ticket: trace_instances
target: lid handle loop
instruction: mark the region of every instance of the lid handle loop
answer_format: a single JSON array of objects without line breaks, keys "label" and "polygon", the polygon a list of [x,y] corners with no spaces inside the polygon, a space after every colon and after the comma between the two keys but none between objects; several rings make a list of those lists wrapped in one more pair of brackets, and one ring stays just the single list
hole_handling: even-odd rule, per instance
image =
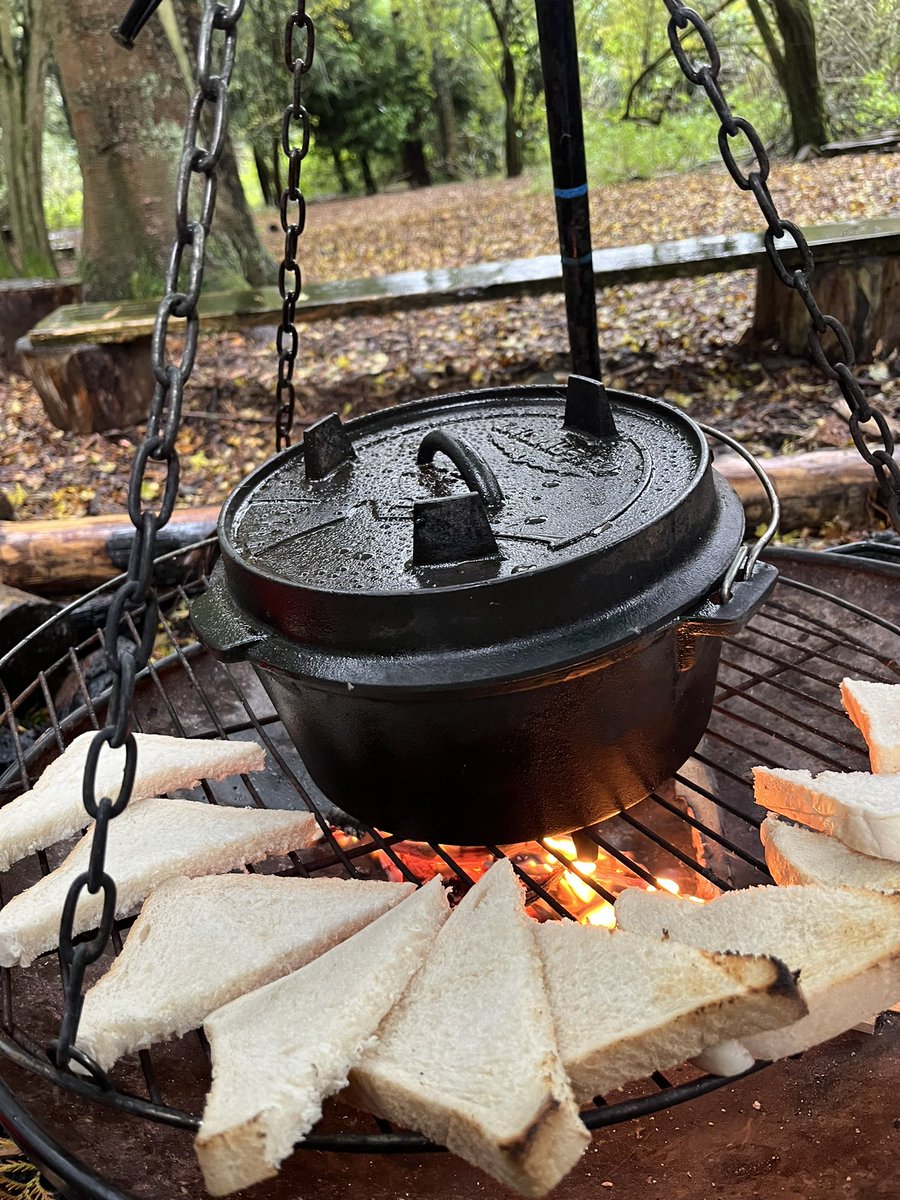
[{"label": "lid handle loop", "polygon": [[477,492],[487,511],[494,511],[503,505],[505,498],[499,483],[493,471],[479,456],[470,444],[442,429],[435,429],[425,435],[418,450],[417,463],[421,465],[431,462],[438,451],[442,452],[451,460],[472,492]]}]

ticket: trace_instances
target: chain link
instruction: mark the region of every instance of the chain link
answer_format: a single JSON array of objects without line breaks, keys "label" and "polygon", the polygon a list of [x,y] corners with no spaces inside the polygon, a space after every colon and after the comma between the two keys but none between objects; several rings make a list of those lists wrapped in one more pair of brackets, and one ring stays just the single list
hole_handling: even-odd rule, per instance
[{"label": "chain link", "polygon": [[[284,64],[293,77],[291,102],[284,111],[281,130],[281,147],[287,162],[287,185],[280,198],[280,219],[285,238],[283,258],[279,268],[278,285],[283,304],[281,323],[275,336],[278,356],[276,434],[276,450],[290,446],[295,410],[296,395],[293,377],[299,341],[295,323],[296,307],[302,288],[302,274],[297,259],[298,242],[306,223],[306,203],[300,187],[301,165],[310,148],[310,116],[302,101],[303,79],[313,65],[315,49],[315,28],[306,10],[305,0],[301,1],[286,22],[284,33]],[[297,40],[301,40],[298,54]]]},{"label": "chain link", "polygon": [[[781,218],[768,188],[769,158],[758,132],[747,119],[733,115],[718,81],[721,65],[720,54],[712,32],[701,16],[678,0],[662,0],[670,16],[668,34],[673,54],[687,80],[704,89],[720,121],[718,144],[726,168],[738,187],[753,194],[768,226],[763,239],[767,256],[778,279],[787,287],[796,290],[810,315],[809,347],[812,358],[827,377],[836,380],[850,408],[850,434],[861,455],[872,467],[878,483],[880,501],[896,529],[900,530],[900,462],[896,460],[894,437],[885,416],[869,405],[851,369],[856,360],[848,332],[836,317],[822,313],[810,289],[814,268],[814,256],[801,230],[791,221]],[[746,174],[738,164],[731,141],[741,133],[746,137],[756,163]],[[795,242],[802,266],[791,270],[786,265],[775,242],[789,235]],[[697,33],[709,61],[695,62],[686,50],[680,35],[685,31]],[[859,426],[869,421],[875,422],[882,440],[882,448],[871,450]],[[830,331],[837,343],[837,357],[830,360],[822,342]]]},{"label": "chain link", "polygon": [[[205,249],[215,208],[217,166],[226,138],[228,88],[234,61],[238,22],[245,0],[234,0],[229,4],[206,0],[199,37],[196,88],[190,102],[175,192],[175,236],[165,276],[165,292],[158,309],[151,346],[151,365],[156,381],[145,437],[134,457],[128,491],[128,510],[135,532],[125,580],[114,595],[108,611],[104,637],[106,659],[113,676],[106,726],[95,734],[88,751],[83,778],[83,804],[93,823],[89,869],[74,880],[65,899],[58,946],[67,970],[63,1019],[51,1052],[58,1067],[64,1070],[74,1060],[103,1086],[110,1086],[101,1068],[74,1045],[81,1013],[85,969],[103,954],[112,931],[116,905],[115,883],[104,869],[109,823],[130,803],[137,767],[137,743],[130,727],[136,676],[147,665],[155,637],[159,605],[150,593],[157,531],[170,520],[178,495],[179,461],[176,446],[184,390],[194,365],[199,329],[197,307],[203,278]],[[97,795],[97,772],[101,750],[126,748],[122,778],[115,798]],[[98,932],[89,940],[75,943],[75,913],[84,892],[103,896]],[[144,508],[143,497],[146,473],[150,463],[165,464],[166,473],[158,509]],[[121,635],[127,611],[144,607],[142,635],[138,644]],[[183,347],[179,362],[172,361],[169,348],[171,319],[182,322]],[[204,118],[210,131],[208,145],[199,142]],[[196,200],[192,203],[193,181],[198,183]],[[185,250],[191,251],[184,270]]]}]

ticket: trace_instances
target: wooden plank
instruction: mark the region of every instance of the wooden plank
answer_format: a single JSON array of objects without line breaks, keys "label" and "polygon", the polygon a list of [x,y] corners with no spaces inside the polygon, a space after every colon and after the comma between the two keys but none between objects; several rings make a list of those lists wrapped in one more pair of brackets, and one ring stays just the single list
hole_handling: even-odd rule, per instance
[{"label": "wooden plank", "polygon": [[[297,319],[307,322],[321,319],[415,309],[445,304],[502,299],[514,295],[547,293],[562,290],[561,266],[557,254],[427,271],[410,271],[369,278],[308,285],[297,305]],[[597,287],[680,277],[691,277],[757,267],[765,258],[762,235],[752,231],[658,243],[597,249],[592,256]],[[80,342],[122,343],[152,333],[156,304],[145,301],[126,301],[109,304],[65,306],[40,322],[29,334],[34,347]],[[900,253],[900,217],[819,226],[805,231],[817,261],[826,262]],[[275,287],[244,291],[207,294],[200,299],[202,329],[213,332],[276,322],[281,312],[281,300]],[[785,248],[782,256],[787,266],[799,263],[797,253]],[[172,320],[169,326],[176,331],[180,322]]]}]

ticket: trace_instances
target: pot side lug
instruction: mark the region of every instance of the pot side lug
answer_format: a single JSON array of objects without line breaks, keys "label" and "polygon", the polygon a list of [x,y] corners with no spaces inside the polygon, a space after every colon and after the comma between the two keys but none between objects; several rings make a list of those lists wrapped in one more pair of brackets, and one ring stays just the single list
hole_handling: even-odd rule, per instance
[{"label": "pot side lug", "polygon": [[749,579],[735,581],[731,598],[726,604],[718,604],[713,600],[708,600],[697,610],[679,621],[677,633],[678,659],[679,670],[689,669],[693,664],[695,656],[695,646],[697,637],[732,637],[743,627],[767,600],[774,586],[778,573],[777,568],[765,563],[757,563]]},{"label": "pot side lug", "polygon": [[602,438],[613,438],[618,436],[606,390],[602,382],[578,375],[570,375],[567,382],[564,427]]}]

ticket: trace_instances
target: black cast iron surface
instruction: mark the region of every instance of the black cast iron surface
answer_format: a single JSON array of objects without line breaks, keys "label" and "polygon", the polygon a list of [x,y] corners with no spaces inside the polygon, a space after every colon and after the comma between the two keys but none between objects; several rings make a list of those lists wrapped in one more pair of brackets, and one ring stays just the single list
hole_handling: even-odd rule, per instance
[{"label": "black cast iron surface", "polygon": [[[601,903],[626,886],[668,877],[708,896],[738,883],[767,881],[756,831],[760,817],[750,799],[748,772],[753,763],[866,769],[863,740],[841,711],[836,686],[842,675],[898,682],[900,649],[896,571],[860,569],[851,562],[814,564],[858,604],[869,598],[880,612],[881,625],[861,610],[786,581],[724,655],[714,710],[704,743],[676,780],[631,811],[585,835],[602,854],[596,877],[574,868]],[[728,1182],[730,1197],[788,1195],[812,1199],[812,1180],[839,1182],[858,1171],[861,1197],[894,1195],[885,1080],[896,1076],[896,1027],[890,1024],[886,1040],[853,1033],[795,1063],[783,1063],[726,1091],[664,1116],[649,1115],[685,1093],[670,1086],[697,1078],[688,1068],[635,1085],[587,1118],[592,1124],[638,1117],[637,1132],[599,1134],[588,1157],[558,1192],[561,1198],[595,1195],[599,1180],[647,1189],[621,1195],[709,1195]],[[189,1136],[208,1084],[208,1052],[196,1034],[126,1061],[115,1070],[113,1104],[183,1127],[179,1133],[54,1088],[43,1048],[54,1034],[61,1006],[59,962],[48,954],[27,971],[0,972],[1,1073],[20,1102],[31,1108],[38,1122],[34,1153],[48,1152],[47,1131],[127,1194],[151,1198],[200,1194]],[[373,830],[358,830],[358,840],[334,839],[329,804],[313,787],[250,668],[217,663],[185,638],[175,618],[188,602],[183,589],[170,594],[164,628],[166,638],[136,699],[138,728],[191,736],[257,737],[267,746],[270,768],[264,775],[206,785],[195,793],[198,800],[291,807],[306,803],[320,816],[322,845],[288,861],[273,860],[263,869],[299,873],[382,873],[418,880],[439,864],[464,888],[472,863],[457,847],[433,846],[428,853]],[[419,1139],[379,1141],[379,1126],[364,1116],[333,1108],[317,1136],[347,1138],[339,1144],[365,1150],[361,1156],[301,1155],[263,1196],[324,1195],[350,1183],[372,1196],[404,1193],[475,1197],[484,1182],[456,1159],[430,1166],[429,1157],[369,1158],[372,1149],[413,1148]],[[25,696],[4,696],[6,749],[14,762],[0,782],[0,798],[22,790],[17,749],[35,774],[77,734],[102,718],[104,700],[87,686],[101,636],[95,634],[36,679]],[[539,914],[565,916],[555,864],[572,866],[571,856],[548,843],[541,864],[526,847],[509,848]],[[784,1151],[790,1122],[823,1134],[826,1117],[833,1131],[834,1158],[787,1156]],[[18,865],[0,881],[3,900],[58,862],[66,846]],[[655,1158],[654,1141],[623,1155],[614,1146],[684,1126],[695,1132]],[[779,1095],[787,1099],[765,1134],[776,1152],[758,1156],[754,1133]],[[50,726],[30,747],[24,717],[39,706]],[[481,851],[482,863],[503,852],[497,846]],[[692,1193],[686,1170],[704,1182]],[[861,1075],[853,1056],[869,1063]],[[721,1123],[731,1132],[707,1133]]]}]

